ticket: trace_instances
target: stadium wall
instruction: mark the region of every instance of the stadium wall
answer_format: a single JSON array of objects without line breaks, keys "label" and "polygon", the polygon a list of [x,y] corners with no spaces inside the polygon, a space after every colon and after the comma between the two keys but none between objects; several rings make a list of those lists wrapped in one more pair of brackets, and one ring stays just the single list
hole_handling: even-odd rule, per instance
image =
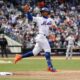
[{"label": "stadium wall", "polygon": [[8,45],[8,47],[11,53],[21,53],[22,51],[22,44],[21,44],[14,40],[5,35],[3,36],[7,39]]}]

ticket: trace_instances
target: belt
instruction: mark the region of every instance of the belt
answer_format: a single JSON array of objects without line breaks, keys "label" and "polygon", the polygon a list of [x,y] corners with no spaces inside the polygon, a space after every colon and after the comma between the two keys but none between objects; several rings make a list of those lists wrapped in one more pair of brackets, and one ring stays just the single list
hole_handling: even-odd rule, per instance
[{"label": "belt", "polygon": [[38,33],[38,34],[42,34],[43,35],[48,39],[48,35],[47,37],[46,35],[42,33]]},{"label": "belt", "polygon": [[42,33],[38,33],[38,34],[42,34],[42,35],[46,36],[46,35]]}]

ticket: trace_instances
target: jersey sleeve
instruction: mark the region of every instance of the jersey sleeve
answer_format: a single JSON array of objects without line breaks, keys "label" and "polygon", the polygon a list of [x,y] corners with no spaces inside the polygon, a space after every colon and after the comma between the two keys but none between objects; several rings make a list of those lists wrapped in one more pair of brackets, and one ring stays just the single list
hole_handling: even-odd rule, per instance
[{"label": "jersey sleeve", "polygon": [[33,17],[33,22],[37,22],[38,18],[39,17]]},{"label": "jersey sleeve", "polygon": [[27,15],[28,20],[35,22],[37,22],[39,18],[40,17],[36,17],[32,16],[33,15],[29,12],[25,15]]},{"label": "jersey sleeve", "polygon": [[41,17],[34,17],[33,15],[33,22],[37,22],[41,20]]}]

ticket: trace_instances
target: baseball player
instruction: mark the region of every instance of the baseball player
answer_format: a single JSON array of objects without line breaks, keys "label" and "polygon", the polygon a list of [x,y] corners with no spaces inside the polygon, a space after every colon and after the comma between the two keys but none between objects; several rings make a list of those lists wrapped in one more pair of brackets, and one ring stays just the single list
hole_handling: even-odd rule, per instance
[{"label": "baseball player", "polygon": [[66,39],[66,40],[68,43],[66,53],[66,59],[71,59],[72,57],[72,55],[73,51],[72,53],[74,44],[75,39],[73,35],[74,34],[70,34]]},{"label": "baseball player", "polygon": [[55,70],[52,64],[50,55],[51,53],[51,49],[47,38],[49,35],[49,28],[52,26],[56,26],[53,20],[53,19],[50,18],[49,15],[50,12],[48,8],[44,7],[43,9],[42,7],[41,14],[43,16],[39,17],[33,17],[30,13],[30,9],[29,5],[25,5],[27,6],[24,6],[24,10],[26,13],[28,19],[37,23],[38,29],[38,33],[35,39],[36,41],[36,42],[35,46],[33,50],[27,53],[20,55],[15,56],[15,63],[16,63],[23,58],[28,57],[34,56],[38,55],[39,52],[43,50],[41,49],[43,49],[45,53],[45,57],[47,62],[48,67],[48,71],[52,72],[56,72],[56,68]]}]

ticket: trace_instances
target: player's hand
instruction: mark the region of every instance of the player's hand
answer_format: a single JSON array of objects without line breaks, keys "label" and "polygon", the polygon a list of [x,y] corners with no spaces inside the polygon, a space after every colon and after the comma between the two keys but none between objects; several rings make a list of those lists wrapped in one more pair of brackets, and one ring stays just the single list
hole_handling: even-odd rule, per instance
[{"label": "player's hand", "polygon": [[56,39],[55,35],[51,34],[53,35],[49,35],[48,38],[52,41],[56,41]]},{"label": "player's hand", "polygon": [[27,4],[23,6],[23,11],[25,12],[29,12],[30,10],[30,6]]}]

